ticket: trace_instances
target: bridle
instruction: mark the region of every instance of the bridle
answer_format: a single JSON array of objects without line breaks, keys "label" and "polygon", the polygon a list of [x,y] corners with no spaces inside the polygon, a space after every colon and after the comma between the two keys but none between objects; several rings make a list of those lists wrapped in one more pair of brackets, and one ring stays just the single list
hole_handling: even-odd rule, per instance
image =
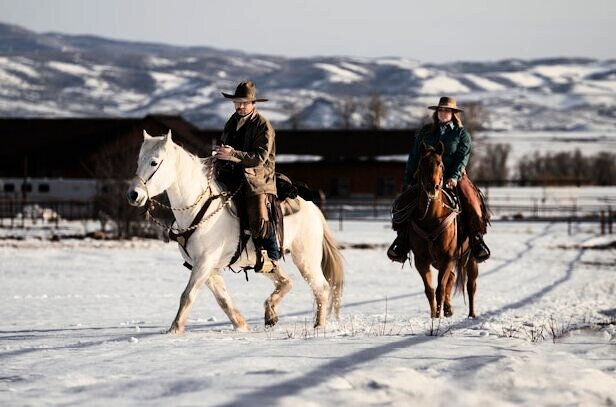
[{"label": "bridle", "polygon": [[161,167],[164,160],[161,160],[158,166],[146,180],[137,174],[136,177],[141,183],[145,189],[147,198],[145,206],[148,217],[155,223],[163,228],[178,234],[193,230],[200,226],[229,204],[242,187],[243,181],[233,193],[223,191],[216,195],[211,195],[207,202],[208,204],[216,199],[222,199],[224,202],[214,211],[207,216],[202,218],[199,222],[186,228],[176,228],[166,225],[161,222],[152,214],[152,210],[157,206],[174,211],[186,211],[195,208],[206,194],[212,192],[213,173],[214,163],[211,161],[207,177],[207,187],[203,190],[194,203],[188,206],[180,208],[172,207],[162,203],[150,197],[149,192],[147,188],[147,184]]},{"label": "bridle", "polygon": [[[439,165],[441,172],[439,180],[437,184],[435,184],[436,188],[436,192],[432,197],[430,192],[427,187],[433,184],[426,183],[420,171],[420,188],[426,195],[426,207],[424,213],[418,220],[423,220],[427,216],[428,210],[432,202],[439,200],[439,196],[443,187],[443,173],[444,167],[442,161]],[[443,200],[441,200],[443,206],[448,207]]]},{"label": "bridle", "polygon": [[150,198],[149,192],[147,188],[147,182],[151,180],[156,173],[161,167],[163,162],[164,162],[164,158],[158,165],[156,169],[151,173],[147,179],[145,179],[139,175],[134,176],[141,182],[141,183],[145,189],[147,198],[147,202],[148,200],[149,202]]}]

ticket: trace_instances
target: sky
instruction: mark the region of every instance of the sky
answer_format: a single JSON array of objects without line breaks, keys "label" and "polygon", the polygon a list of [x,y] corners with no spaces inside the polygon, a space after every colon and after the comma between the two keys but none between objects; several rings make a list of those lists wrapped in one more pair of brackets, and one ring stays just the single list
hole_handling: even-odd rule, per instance
[{"label": "sky", "polygon": [[218,0],[104,0],[1,0],[0,5],[0,21],[18,25],[36,32],[59,32],[73,34],[91,34],[110,38],[182,45],[195,45],[290,57],[323,56],[327,55],[367,57],[405,57],[423,62],[486,61],[510,58],[585,57],[608,59],[616,57],[612,40],[616,37],[616,1],[612,0],[491,0],[440,0],[436,2],[405,0],[356,1],[346,0],[272,0],[233,2]]}]

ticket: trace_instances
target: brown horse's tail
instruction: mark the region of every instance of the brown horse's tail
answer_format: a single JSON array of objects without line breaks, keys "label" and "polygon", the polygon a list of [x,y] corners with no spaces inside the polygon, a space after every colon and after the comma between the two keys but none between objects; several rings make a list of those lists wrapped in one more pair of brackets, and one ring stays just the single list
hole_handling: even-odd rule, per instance
[{"label": "brown horse's tail", "polygon": [[468,279],[468,272],[469,262],[475,262],[470,249],[470,244],[468,236],[463,241],[459,242],[457,252],[458,250],[457,258],[455,266],[456,275],[455,294],[460,293],[460,291],[464,297],[465,293],[466,286]]},{"label": "brown horse's tail", "polygon": [[342,261],[342,257],[337,247],[336,243],[322,214],[320,213],[323,226],[323,255],[321,265],[324,275],[330,286],[330,293],[328,311],[329,313],[334,312],[337,319],[338,318],[340,309],[342,293],[344,284],[344,275]]}]

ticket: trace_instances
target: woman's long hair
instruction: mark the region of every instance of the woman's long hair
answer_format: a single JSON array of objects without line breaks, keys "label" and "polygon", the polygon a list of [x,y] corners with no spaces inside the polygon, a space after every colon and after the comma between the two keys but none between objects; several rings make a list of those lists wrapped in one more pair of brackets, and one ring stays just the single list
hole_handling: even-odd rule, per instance
[{"label": "woman's long hair", "polygon": [[[463,125],[460,112],[454,111],[452,113],[452,122],[458,127],[462,128],[464,126]],[[438,110],[435,110],[432,116],[433,121],[432,126],[432,131],[434,131],[439,128]]]}]

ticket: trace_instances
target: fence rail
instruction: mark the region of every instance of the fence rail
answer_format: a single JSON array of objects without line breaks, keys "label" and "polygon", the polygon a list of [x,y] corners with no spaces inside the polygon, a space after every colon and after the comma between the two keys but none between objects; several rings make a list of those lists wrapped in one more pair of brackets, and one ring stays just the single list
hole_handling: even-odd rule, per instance
[{"label": "fence rail", "polygon": [[[616,211],[612,210],[612,199],[604,202],[559,204],[549,203],[536,199],[509,199],[505,202],[494,199],[489,205],[494,220],[550,220],[572,222],[603,222],[611,227],[611,223],[616,219]],[[95,202],[32,202],[13,200],[0,200],[0,227],[19,228],[29,223],[41,221],[57,225],[62,220],[98,220],[100,211]],[[387,200],[354,199],[352,200],[329,200],[321,207],[327,219],[342,222],[346,220],[357,220],[388,221],[390,217],[391,201]]]},{"label": "fence rail", "polygon": [[[565,220],[570,218],[585,219],[599,219],[603,211],[609,217],[614,217],[616,212],[612,210],[611,204],[547,204],[539,202],[521,203],[496,203],[488,202],[491,213],[494,219],[508,220],[513,219],[561,219]],[[373,201],[357,202],[339,202],[327,202],[322,208],[328,218],[388,220],[390,216],[391,203]]]},{"label": "fence rail", "polygon": [[31,202],[22,200],[4,199],[0,199],[0,227],[23,227],[27,222],[42,221],[57,225],[61,219],[70,220],[80,220],[97,219],[97,208],[94,202],[55,201],[35,202]]}]

